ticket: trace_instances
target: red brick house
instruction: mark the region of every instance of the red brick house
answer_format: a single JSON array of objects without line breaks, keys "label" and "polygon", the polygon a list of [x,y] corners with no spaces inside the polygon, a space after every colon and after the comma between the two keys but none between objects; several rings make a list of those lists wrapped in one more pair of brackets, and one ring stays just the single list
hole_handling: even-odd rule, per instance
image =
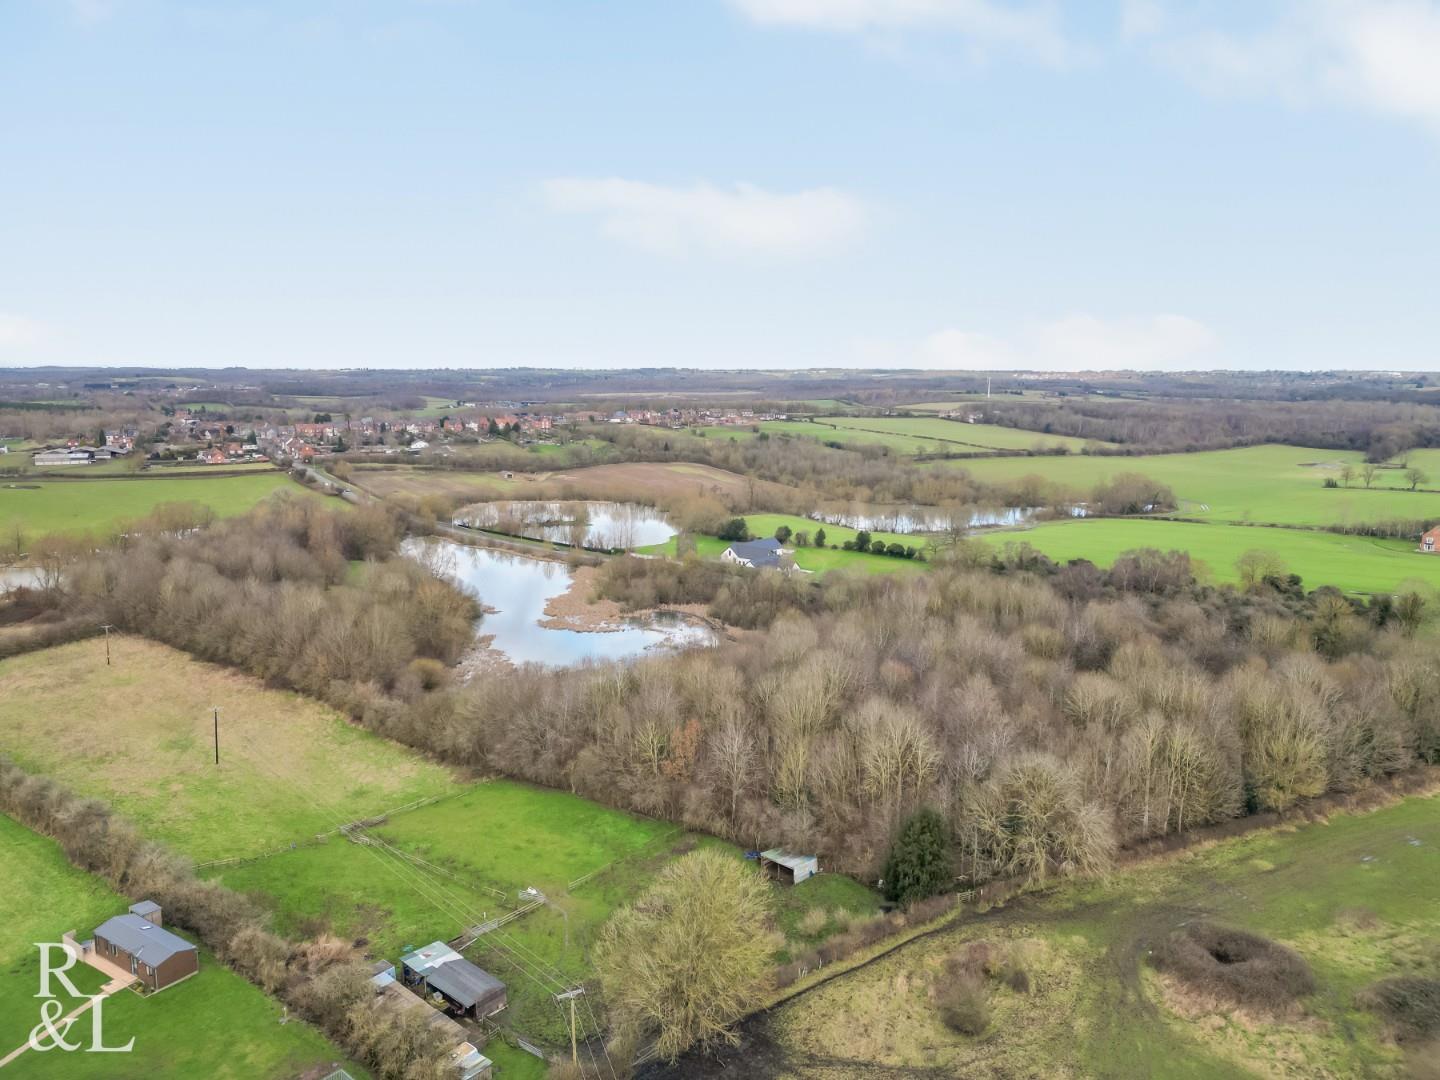
[{"label": "red brick house", "polygon": [[151,901],[143,901],[132,906],[127,914],[112,917],[94,931],[93,949],[96,954],[136,976],[149,989],[159,991],[198,972],[198,952],[196,946],[163,928],[160,906]]},{"label": "red brick house", "polygon": [[1435,526],[1421,535],[1419,546],[1419,551],[1429,553],[1435,553],[1440,550],[1440,526]]}]

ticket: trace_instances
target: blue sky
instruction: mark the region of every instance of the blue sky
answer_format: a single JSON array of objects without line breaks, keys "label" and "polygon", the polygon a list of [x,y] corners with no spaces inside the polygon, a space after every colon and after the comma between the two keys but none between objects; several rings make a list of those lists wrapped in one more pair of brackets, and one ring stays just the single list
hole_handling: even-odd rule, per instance
[{"label": "blue sky", "polygon": [[1436,368],[1440,326],[1440,3],[1427,0],[1012,2],[1005,0],[275,0],[5,0],[0,5],[0,364],[82,363],[276,367],[572,366],[1050,368]]}]

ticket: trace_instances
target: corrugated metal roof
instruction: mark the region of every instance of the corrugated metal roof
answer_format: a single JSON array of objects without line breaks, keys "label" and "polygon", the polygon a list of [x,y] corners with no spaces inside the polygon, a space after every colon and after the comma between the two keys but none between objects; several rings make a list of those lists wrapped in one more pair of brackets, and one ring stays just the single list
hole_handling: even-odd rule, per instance
[{"label": "corrugated metal roof", "polygon": [[816,855],[799,855],[788,853],[781,849],[771,849],[760,853],[763,858],[781,865],[793,870],[805,867],[816,863]]},{"label": "corrugated metal roof", "polygon": [[504,993],[505,984],[468,960],[443,942],[437,941],[402,958],[402,964],[425,979],[429,986],[468,1008],[488,998],[498,991]]},{"label": "corrugated metal roof", "polygon": [[167,930],[136,915],[128,914],[113,917],[96,929],[95,934],[129,953],[154,968],[178,953],[196,950],[195,946]]}]

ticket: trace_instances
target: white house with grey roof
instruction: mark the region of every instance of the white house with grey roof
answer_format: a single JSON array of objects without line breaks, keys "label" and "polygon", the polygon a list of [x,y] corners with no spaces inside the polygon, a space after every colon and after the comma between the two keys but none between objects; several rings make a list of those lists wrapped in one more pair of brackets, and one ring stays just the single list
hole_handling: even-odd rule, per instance
[{"label": "white house with grey roof", "polygon": [[776,538],[770,538],[732,543],[721,555],[722,560],[749,568],[779,568],[781,564],[781,556],[789,553]]}]

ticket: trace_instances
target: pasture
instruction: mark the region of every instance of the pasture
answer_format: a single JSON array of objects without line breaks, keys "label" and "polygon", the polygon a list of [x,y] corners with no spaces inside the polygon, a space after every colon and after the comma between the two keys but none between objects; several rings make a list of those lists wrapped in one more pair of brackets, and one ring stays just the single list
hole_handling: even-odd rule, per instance
[{"label": "pasture", "polygon": [[[801,569],[818,573],[836,569],[851,569],[866,573],[922,572],[929,564],[921,561],[843,550],[839,545],[858,536],[857,530],[839,525],[829,525],[795,515],[773,514],[745,515],[748,530],[758,538],[772,537],[779,526],[786,525],[795,533],[806,531],[813,537],[821,529],[825,531],[827,548],[799,547],[792,540],[786,545],[793,550],[795,565]],[[696,535],[696,552],[703,558],[719,558],[730,542],[713,537]],[[871,539],[925,549],[926,541],[924,535],[871,532]],[[677,538],[673,537],[665,542],[636,550],[643,554],[675,555]]]},{"label": "pasture", "polygon": [[[1102,879],[1062,885],[989,912],[967,911],[948,928],[822,985],[748,1024],[745,1053],[750,1062],[785,1061],[788,1074],[806,1079],[845,1074],[846,1067],[944,1075],[1128,1077],[1154,1075],[1159,1062],[1166,1077],[1308,1076],[1402,1076],[1406,1052],[1386,1038],[1376,1017],[1356,1005],[1359,991],[1393,975],[1432,973],[1440,950],[1440,909],[1433,901],[1440,884],[1440,801],[1417,796],[1367,814],[1336,814],[1324,821],[1268,830],[1136,864]],[[1314,971],[1316,990],[1287,1012],[1260,1012],[1189,992],[1145,962],[1154,943],[1199,918],[1264,935],[1298,951]],[[944,985],[946,959],[977,942],[1010,954],[1029,976],[1027,993],[996,983],[988,991],[991,1019],[980,1036],[959,1035],[941,1022],[933,997]],[[1414,1067],[1423,1066],[1425,1048],[1417,1046]]]},{"label": "pasture", "polygon": [[[359,844],[340,839],[213,871],[229,887],[255,896],[274,911],[278,927],[289,934],[310,935],[326,929],[348,937],[364,937],[373,953],[393,960],[408,947],[460,935],[470,926],[499,917],[541,894],[544,903],[474,943],[466,955],[507,982],[511,1004],[504,1020],[522,1034],[562,1042],[567,1032],[550,996],[556,988],[588,979],[588,952],[600,928],[616,908],[640,893],[665,863],[698,843],[736,849],[713,838],[687,837],[678,826],[612,810],[570,794],[506,780],[490,780],[442,802],[398,814],[367,831],[378,843]],[[793,935],[805,906],[840,907],[868,915],[879,906],[874,893],[849,879],[826,874],[793,890],[772,890],[779,925]]]},{"label": "pasture", "polygon": [[[201,1076],[236,1080],[297,1075],[315,1068],[322,1074],[342,1065],[358,1079],[367,1075],[315,1030],[294,1018],[282,1023],[282,1006],[202,950],[199,975],[148,999],[126,990],[109,997],[102,1006],[106,1045],[120,1045],[134,1037],[132,1052],[110,1054],[29,1050],[9,1066],[5,1074],[42,1080],[160,1080]],[[99,879],[71,867],[56,844],[0,814],[0,952],[0,1058],[22,1044],[38,1021],[39,958],[33,942],[59,941],[62,933],[74,929],[83,940],[105,919],[125,911],[130,901],[113,892]],[[87,994],[98,990],[104,979],[92,969],[78,965],[66,974]],[[51,984],[68,1012],[78,1004],[57,980]],[[90,1036],[89,1022],[82,1021],[68,1036],[71,1042]]]},{"label": "pasture", "polygon": [[1124,551],[1139,548],[1186,551],[1204,566],[1196,568],[1198,578],[1218,583],[1239,582],[1235,561],[1252,548],[1274,552],[1291,572],[1301,576],[1307,589],[1329,584],[1351,593],[1392,593],[1415,584],[1426,592],[1440,587],[1440,556],[1419,553],[1414,542],[1343,535],[1315,531],[1142,519],[1111,518],[1094,520],[1045,523],[1026,529],[979,533],[978,539],[997,548],[1007,543],[1026,542],[1056,561],[1082,558],[1107,567]]},{"label": "pasture", "polygon": [[[1402,469],[1379,469],[1369,489],[1357,475],[1348,486],[1325,488],[1326,477],[1339,478],[1345,465],[1358,472],[1364,461],[1361,453],[1279,445],[1267,445],[1217,451],[1128,457],[1084,456],[984,458],[935,463],[934,468],[964,469],[978,480],[1009,483],[1032,477],[1038,493],[1082,500],[1101,482],[1123,472],[1139,473],[1170,486],[1180,501],[1180,515],[1207,520],[1306,525],[1323,525],[1440,517],[1440,493],[1423,491],[1410,492]],[[1440,487],[1440,469],[1436,469],[1436,484]]]},{"label": "pasture", "polygon": [[713,439],[752,439],[760,435],[805,437],[825,443],[883,446],[900,455],[944,454],[1063,447],[1076,453],[1089,444],[1086,440],[1052,435],[995,425],[973,424],[930,417],[870,417],[824,416],[809,420],[765,421],[743,426],[714,426],[692,429],[694,433]]},{"label": "pasture", "polygon": [[[311,837],[348,820],[377,814],[420,798],[461,790],[449,771],[353,725],[332,708],[294,693],[266,688],[258,680],[138,637],[111,635],[113,666],[106,667],[104,641],[91,639],[13,657],[0,666],[0,743],[22,767],[53,777],[77,791],[107,801],[148,835],[200,861],[252,854]],[[214,764],[212,707],[220,708],[220,766]]]},{"label": "pasture", "polygon": [[189,474],[167,478],[147,476],[106,480],[60,479],[0,481],[0,536],[12,536],[17,527],[30,537],[51,533],[103,532],[146,516],[165,503],[192,502],[210,507],[219,517],[243,514],[264,499],[282,491],[297,497],[316,497],[279,472],[268,470],[251,475],[221,477]]}]

